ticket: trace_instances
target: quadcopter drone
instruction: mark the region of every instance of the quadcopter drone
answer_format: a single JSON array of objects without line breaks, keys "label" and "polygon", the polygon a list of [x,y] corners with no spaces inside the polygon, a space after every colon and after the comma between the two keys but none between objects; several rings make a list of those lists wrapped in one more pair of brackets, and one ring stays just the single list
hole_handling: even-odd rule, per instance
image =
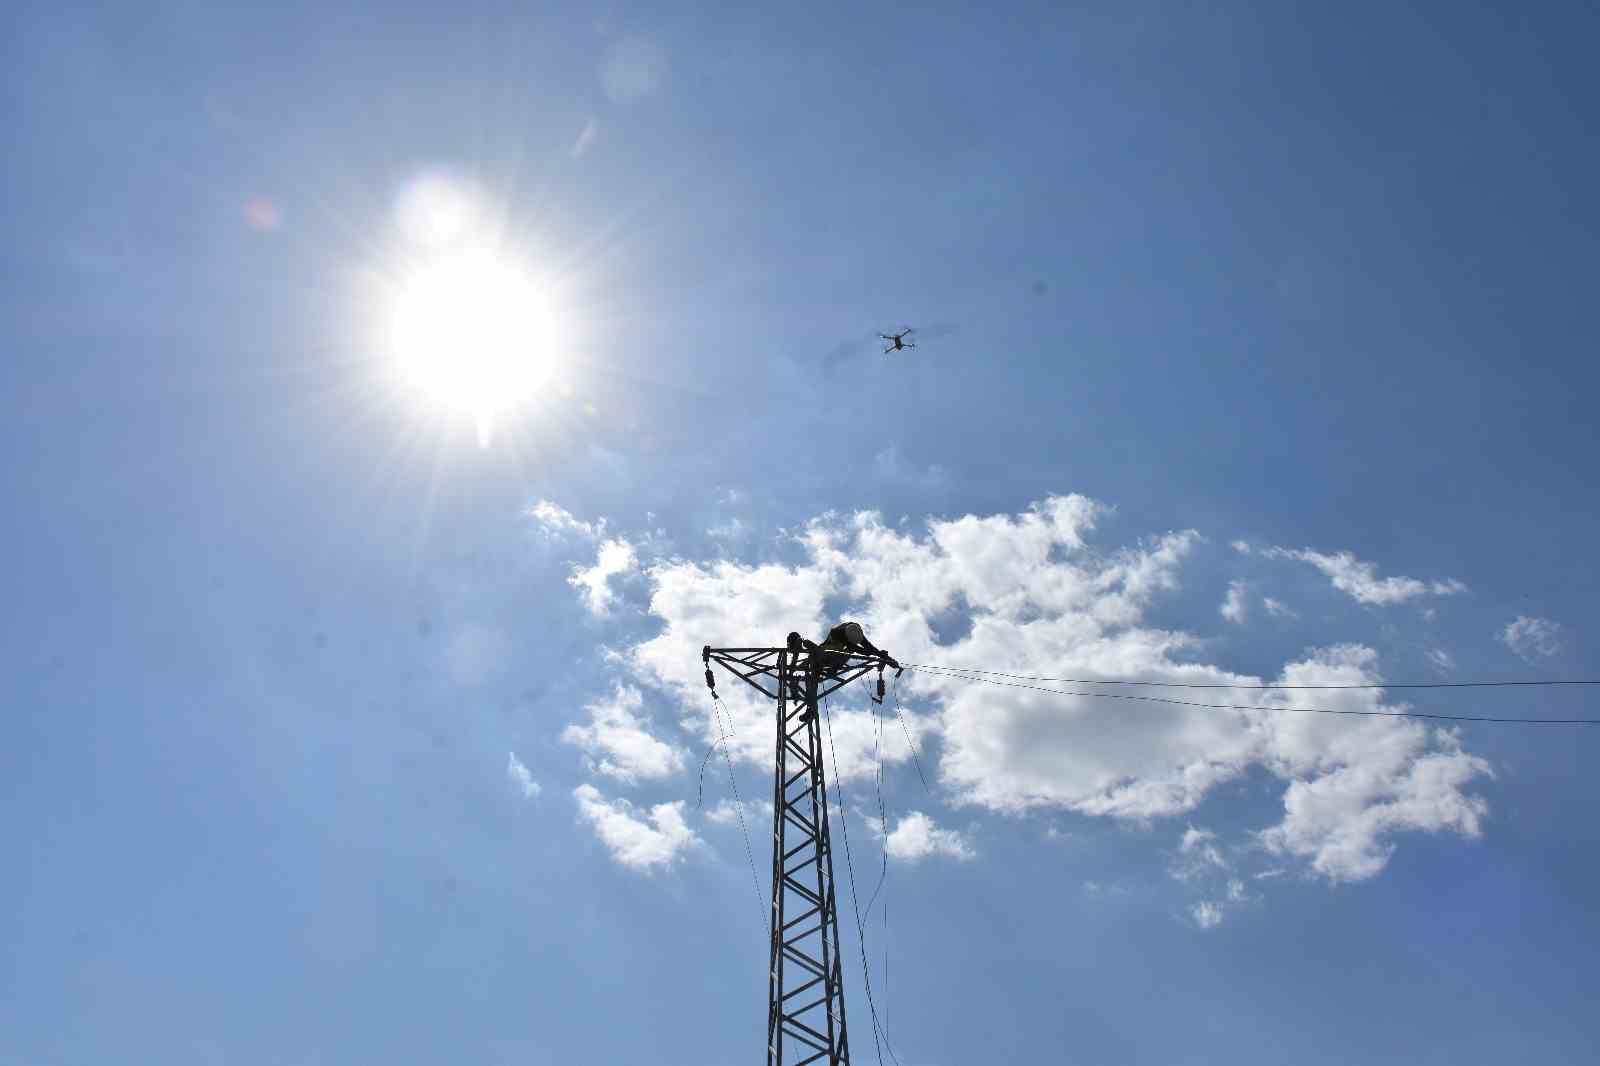
[{"label": "quadcopter drone", "polygon": [[879,334],[880,339],[889,343],[883,350],[884,354],[890,354],[894,352],[916,348],[915,343],[906,338],[915,331],[912,327],[907,327],[896,333],[890,334]]}]

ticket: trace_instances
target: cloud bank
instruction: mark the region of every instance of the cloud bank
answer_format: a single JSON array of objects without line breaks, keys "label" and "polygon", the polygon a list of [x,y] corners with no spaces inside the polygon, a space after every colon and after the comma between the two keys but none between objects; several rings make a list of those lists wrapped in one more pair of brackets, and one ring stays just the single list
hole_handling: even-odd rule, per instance
[{"label": "cloud bank", "polygon": [[[779,645],[791,629],[820,636],[834,612],[863,622],[873,639],[907,662],[1038,675],[1217,684],[1367,684],[1381,681],[1376,652],[1357,643],[1310,650],[1269,678],[1242,675],[1206,661],[1203,635],[1152,625],[1146,616],[1159,599],[1178,589],[1200,534],[1184,529],[1109,548],[1094,542],[1102,505],[1074,495],[1049,497],[1016,514],[968,515],[891,528],[874,512],[820,516],[790,535],[803,558],[797,565],[672,557],[644,563],[656,633],[619,653],[630,683],[676,696],[684,727],[707,743],[715,738],[698,655],[700,646]],[[939,793],[946,804],[1012,815],[1055,811],[1141,822],[1193,812],[1217,787],[1254,772],[1280,784],[1282,819],[1251,831],[1255,848],[1332,880],[1361,880],[1381,871],[1404,832],[1478,834],[1487,807],[1470,789],[1489,769],[1450,733],[1409,720],[1274,713],[1274,707],[1311,704],[1332,710],[1403,710],[1381,689],[1306,693],[1236,692],[1216,701],[1243,704],[1244,710],[1207,710],[1099,700],[1086,695],[990,686],[913,669],[899,682],[907,731],[930,751]],[[1325,569],[1336,586],[1365,603],[1459,592],[1459,583],[1376,577],[1376,567],[1348,556],[1287,553]],[[846,704],[831,708],[840,777],[848,781],[873,771],[875,744],[890,763],[910,759],[909,745],[882,742],[872,713]],[[726,677],[721,688],[733,728],[725,747],[733,758],[765,768],[771,763],[770,708]],[[908,815],[896,828],[906,853],[953,853],[959,845]],[[970,614],[970,629],[957,639],[941,638],[937,622],[955,609]]]}]

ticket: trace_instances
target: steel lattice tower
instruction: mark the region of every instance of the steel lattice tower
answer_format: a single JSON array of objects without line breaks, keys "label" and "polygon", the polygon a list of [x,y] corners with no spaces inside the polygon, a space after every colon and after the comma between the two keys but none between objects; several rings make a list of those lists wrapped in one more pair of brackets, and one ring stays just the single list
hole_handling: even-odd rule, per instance
[{"label": "steel lattice tower", "polygon": [[851,652],[824,650],[792,633],[785,648],[705,648],[706,679],[714,694],[713,660],[777,703],[769,962],[768,1066],[802,1066],[825,1061],[830,1066],[842,1066],[850,1061],[838,933],[837,909],[818,701],[876,668],[881,672],[890,659]]}]

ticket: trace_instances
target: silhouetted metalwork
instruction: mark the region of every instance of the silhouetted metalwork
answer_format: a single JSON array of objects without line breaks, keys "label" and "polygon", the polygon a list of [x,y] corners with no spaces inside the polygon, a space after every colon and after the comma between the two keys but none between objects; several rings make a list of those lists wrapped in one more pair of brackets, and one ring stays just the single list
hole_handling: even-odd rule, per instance
[{"label": "silhouetted metalwork", "polygon": [[849,1056],[822,737],[818,716],[819,701],[876,668],[881,696],[883,668],[899,664],[861,638],[859,643],[847,638],[860,635],[859,625],[843,640],[834,639],[841,625],[822,646],[791,633],[785,648],[703,648],[708,687],[716,689],[711,663],[717,663],[777,703],[777,716],[769,960],[768,1066],[805,1066],[810,1063],[849,1064]]}]

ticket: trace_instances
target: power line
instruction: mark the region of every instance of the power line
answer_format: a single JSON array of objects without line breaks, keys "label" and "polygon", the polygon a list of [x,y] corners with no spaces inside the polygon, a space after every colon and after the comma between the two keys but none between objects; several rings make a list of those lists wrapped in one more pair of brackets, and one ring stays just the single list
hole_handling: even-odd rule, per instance
[{"label": "power line", "polygon": [[[960,680],[1045,692],[1056,695],[1145,702],[1206,709],[1318,714],[1363,717],[1408,718],[1503,724],[1578,725],[1600,725],[1600,718],[1527,718],[1457,715],[1410,711],[1387,711],[1263,705],[1216,704],[1184,700],[1168,697],[1051,688],[979,676],[951,675]],[[1384,687],[1380,686],[1351,686],[1356,687]]]},{"label": "power line", "polygon": [[1600,679],[1555,679],[1442,682],[1359,683],[1341,684],[1245,684],[1165,682],[1144,680],[1060,678],[1025,675],[961,667],[906,663],[905,668],[956,676],[985,675],[1028,681],[1089,685],[1109,685],[1186,689],[1251,690],[1325,690],[1432,689],[1571,686],[1600,686]]}]

